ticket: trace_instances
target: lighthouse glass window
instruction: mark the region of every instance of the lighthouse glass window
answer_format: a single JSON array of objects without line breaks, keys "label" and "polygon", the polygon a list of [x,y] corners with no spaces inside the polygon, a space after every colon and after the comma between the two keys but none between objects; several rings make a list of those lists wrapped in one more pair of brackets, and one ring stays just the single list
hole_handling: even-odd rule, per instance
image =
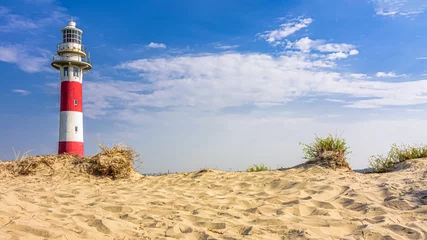
[{"label": "lighthouse glass window", "polygon": [[75,67],[73,69],[73,75],[74,77],[78,77],[79,75],[79,68]]},{"label": "lighthouse glass window", "polygon": [[72,43],[76,43],[81,44],[82,36],[81,32],[77,30],[66,29],[64,30],[63,31],[63,43],[67,43],[71,42]]}]

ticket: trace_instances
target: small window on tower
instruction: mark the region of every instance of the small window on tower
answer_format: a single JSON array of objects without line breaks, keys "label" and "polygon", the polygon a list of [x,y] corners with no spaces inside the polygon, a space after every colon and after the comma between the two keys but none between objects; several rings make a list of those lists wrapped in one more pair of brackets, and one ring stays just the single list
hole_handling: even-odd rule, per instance
[{"label": "small window on tower", "polygon": [[78,126],[75,126],[75,133],[79,132],[78,131]]},{"label": "small window on tower", "polygon": [[68,76],[69,75],[68,72],[68,67],[64,67],[64,76]]},{"label": "small window on tower", "polygon": [[78,100],[76,98],[74,101],[74,105],[77,106],[78,104]]},{"label": "small window on tower", "polygon": [[79,74],[79,68],[75,67],[73,69],[73,75],[74,77],[78,77],[79,76],[78,72]]}]

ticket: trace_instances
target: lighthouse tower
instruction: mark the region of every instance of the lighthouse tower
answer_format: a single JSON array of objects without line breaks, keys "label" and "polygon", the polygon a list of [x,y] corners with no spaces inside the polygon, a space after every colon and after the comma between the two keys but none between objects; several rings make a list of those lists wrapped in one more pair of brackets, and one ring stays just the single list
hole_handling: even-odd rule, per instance
[{"label": "lighthouse tower", "polygon": [[59,70],[61,83],[60,90],[60,120],[59,133],[58,154],[67,153],[80,156],[84,156],[83,126],[82,89],[83,73],[91,69],[90,56],[82,42],[82,30],[76,28],[76,23],[71,19],[66,27],[62,28],[62,43],[57,44],[57,54],[53,55],[53,60],[51,64],[55,69]]}]

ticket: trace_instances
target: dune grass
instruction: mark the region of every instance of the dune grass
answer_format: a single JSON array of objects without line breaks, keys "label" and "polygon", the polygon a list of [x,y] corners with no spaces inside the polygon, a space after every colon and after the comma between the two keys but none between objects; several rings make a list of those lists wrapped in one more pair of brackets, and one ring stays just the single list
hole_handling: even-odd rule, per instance
[{"label": "dune grass", "polygon": [[135,161],[138,159],[139,155],[135,150],[122,144],[115,145],[109,148],[99,143],[98,145],[103,152],[96,155],[88,159],[88,170],[91,174],[99,176],[108,176],[114,179],[127,177],[133,172],[134,168]]},{"label": "dune grass", "polygon": [[21,153],[20,152],[16,152],[14,148],[12,147],[14,154],[15,158],[14,160],[15,162],[19,162],[29,157],[28,153],[32,151],[30,150],[29,150],[25,152],[21,155]]},{"label": "dune grass", "polygon": [[315,135],[315,140],[313,143],[309,144],[300,143],[300,145],[303,145],[303,149],[304,159],[306,159],[306,163],[310,163],[323,165],[330,168],[350,168],[350,167],[347,161],[347,156],[350,152],[349,148],[345,139],[335,135],[329,134],[326,138],[321,138]]},{"label": "dune grass", "polygon": [[55,155],[32,156],[28,156],[29,151],[23,153],[17,152],[13,149],[15,156],[15,161],[11,161],[6,167],[2,167],[14,176],[39,174],[48,175],[59,174],[61,175],[70,173],[75,174],[87,174],[99,177],[109,177],[113,179],[117,179],[130,177],[135,171],[134,165],[136,163],[143,164],[139,160],[139,154],[131,148],[120,144],[110,147],[108,147],[98,144],[102,152],[93,156],[81,157],[66,153]]},{"label": "dune grass", "polygon": [[272,169],[270,169],[263,164],[257,165],[258,164],[253,164],[253,165],[247,168],[246,171],[247,172],[256,172],[265,171],[269,171]]},{"label": "dune grass", "polygon": [[396,164],[406,161],[406,160],[422,158],[427,158],[427,145],[420,145],[416,146],[406,145],[402,144],[401,147],[394,143],[386,156],[380,155],[375,155],[370,157],[369,163],[369,167],[373,169],[374,172],[379,173],[387,172],[391,170]]}]

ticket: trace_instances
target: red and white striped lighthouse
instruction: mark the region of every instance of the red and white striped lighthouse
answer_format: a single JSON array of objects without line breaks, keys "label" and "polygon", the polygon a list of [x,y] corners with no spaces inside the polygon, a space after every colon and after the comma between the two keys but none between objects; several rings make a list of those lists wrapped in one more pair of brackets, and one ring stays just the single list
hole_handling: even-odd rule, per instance
[{"label": "red and white striped lighthouse", "polygon": [[71,19],[66,27],[62,28],[62,43],[57,44],[57,54],[53,55],[53,60],[51,64],[54,68],[60,71],[60,78],[61,82],[60,93],[60,120],[59,133],[58,154],[67,153],[80,156],[84,156],[83,125],[82,85],[83,77],[83,73],[91,69],[90,56],[82,42],[82,30],[76,28],[76,23]]}]

